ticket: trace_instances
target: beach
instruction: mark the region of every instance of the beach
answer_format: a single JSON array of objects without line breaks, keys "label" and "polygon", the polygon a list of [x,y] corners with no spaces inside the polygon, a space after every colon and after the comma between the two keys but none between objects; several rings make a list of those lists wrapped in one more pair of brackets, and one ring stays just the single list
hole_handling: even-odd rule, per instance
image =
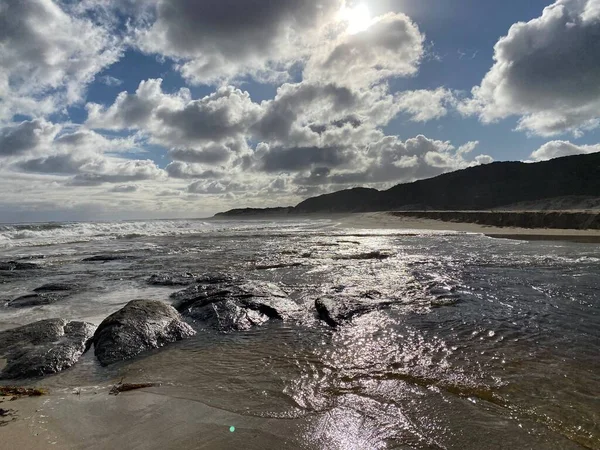
[{"label": "beach", "polygon": [[[600,246],[564,240],[529,240],[539,230],[524,230],[521,239],[490,239],[497,230],[471,225],[401,218],[381,213],[276,219],[212,220],[6,225],[0,230],[1,260],[0,352],[3,344],[2,332],[49,318],[83,321],[93,328],[137,298],[175,306],[196,335],[102,366],[93,346],[68,368],[46,376],[0,379],[0,384],[44,388],[47,396],[3,400],[0,408],[15,411],[0,428],[0,448],[110,449],[115,448],[165,449],[232,448],[268,449],[501,448],[565,449],[600,448],[597,430],[598,362],[597,358]],[[211,300],[227,320],[206,320],[206,309],[196,316],[177,304],[187,291],[218,277],[214,291],[231,292],[256,287],[278,293],[269,303],[279,313],[252,321],[234,322],[245,314],[227,317],[227,304],[246,314],[247,290],[238,297]],[[17,301],[45,285],[74,287],[51,304],[28,305]],[[145,388],[110,396],[111,388],[120,383],[152,383]],[[292,314],[283,314],[280,304],[292,305]],[[7,367],[7,355],[0,363],[0,372]],[[561,236],[554,230],[540,236]]]},{"label": "beach", "polygon": [[462,222],[452,222],[422,218],[395,216],[393,212],[375,212],[371,213],[357,213],[338,217],[343,226],[353,227],[361,229],[412,230],[452,231],[464,233],[474,233],[496,238],[531,240],[558,240],[587,243],[600,243],[600,230],[589,230],[546,228],[533,228],[501,227]]}]

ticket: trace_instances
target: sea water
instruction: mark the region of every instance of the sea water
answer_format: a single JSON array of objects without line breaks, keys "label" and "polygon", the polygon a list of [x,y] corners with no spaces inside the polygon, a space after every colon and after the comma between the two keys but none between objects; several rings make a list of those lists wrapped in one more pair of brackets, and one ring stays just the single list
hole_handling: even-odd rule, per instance
[{"label": "sea water", "polygon": [[[0,225],[0,261],[25,261],[40,265],[36,271],[0,272],[0,330],[52,317],[98,323],[132,299],[145,298],[170,302],[170,294],[182,288],[155,287],[146,283],[151,274],[183,272],[227,272],[247,279],[278,283],[303,310],[301,317],[294,322],[275,322],[243,332],[222,333],[201,328],[197,336],[109,367],[100,367],[90,351],[72,368],[54,376],[24,381],[50,389],[44,417],[51,416],[65,438],[73,435],[80,448],[144,448],[256,448],[369,449],[373,448],[548,449],[600,448],[600,245],[561,242],[532,242],[494,239],[475,234],[410,230],[352,230],[330,220],[246,221],[191,220],[88,223]],[[319,297],[359,297],[375,293],[391,303],[333,329],[318,319],[314,304]],[[20,309],[5,307],[6,302],[49,282],[75,283],[82,289],[54,305]],[[109,399],[107,388],[122,379],[131,382],[158,382],[146,395],[126,394]],[[128,259],[91,263],[82,260],[97,255],[127,255]]]}]

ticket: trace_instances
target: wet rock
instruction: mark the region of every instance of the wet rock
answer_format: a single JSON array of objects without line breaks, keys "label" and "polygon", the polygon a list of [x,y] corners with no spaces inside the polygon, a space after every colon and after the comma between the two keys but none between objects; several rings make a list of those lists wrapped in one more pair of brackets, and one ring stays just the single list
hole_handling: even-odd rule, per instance
[{"label": "wet rock", "polygon": [[49,283],[32,290],[37,293],[54,292],[63,292],[76,290],[80,287],[76,284],[60,283]]},{"label": "wet rock", "polygon": [[232,275],[226,273],[214,272],[205,273],[197,277],[196,280],[197,283],[206,284],[214,284],[227,283],[231,283],[239,281],[239,278]]},{"label": "wet rock", "polygon": [[299,267],[303,265],[303,264],[299,262],[295,262],[293,263],[289,263],[267,264],[258,264],[253,267],[254,270],[268,270],[284,268],[290,268]]},{"label": "wet rock", "polygon": [[36,264],[32,263],[28,263],[13,261],[9,261],[7,262],[0,262],[0,271],[15,271],[30,270],[37,269],[40,267]]},{"label": "wet rock", "polygon": [[385,308],[397,303],[394,299],[389,300],[381,298],[376,298],[372,293],[378,291],[369,291],[363,298],[347,297],[326,297],[320,298],[315,301],[315,307],[320,319],[332,327],[336,327],[347,323],[357,316],[366,314],[377,309]]},{"label": "wet rock", "polygon": [[159,348],[167,344],[193,336],[195,332],[189,325],[184,322],[178,312],[172,307],[159,301],[135,300],[130,302],[124,307],[104,320],[98,328],[93,338],[96,356],[102,365],[108,365],[118,361],[129,359],[147,350]]},{"label": "wet rock", "polygon": [[49,293],[36,293],[22,296],[8,302],[6,306],[13,308],[22,308],[39,306],[48,305],[58,302],[64,299],[67,296],[63,294]]},{"label": "wet rock", "polygon": [[172,274],[154,274],[147,280],[148,284],[155,286],[187,286],[193,284],[196,280],[196,276],[191,273],[176,273]]},{"label": "wet rock", "polygon": [[81,322],[71,322],[61,319],[48,319],[20,327],[0,332],[0,357],[6,359],[6,365],[0,373],[0,378],[5,379],[30,378],[57,373],[70,367],[77,362],[86,349],[86,345],[92,336],[95,328],[92,324]]},{"label": "wet rock", "polygon": [[257,325],[262,325],[270,319],[288,320],[299,314],[300,309],[296,303],[291,300],[285,292],[275,284],[262,282],[245,282],[247,283],[214,284],[210,285],[204,284],[196,285],[176,294],[175,308],[183,314],[198,323],[225,331],[245,329]]},{"label": "wet rock", "polygon": [[253,327],[262,325],[268,321],[269,317],[255,310],[247,308],[242,306],[234,300],[223,300],[203,305],[195,305],[187,310],[187,315],[204,326],[226,332],[231,331],[240,331],[247,330]]},{"label": "wet rock", "polygon": [[130,255],[109,254],[105,255],[98,255],[86,258],[81,261],[85,262],[106,262],[119,261],[135,259],[135,257]]},{"label": "wet rock", "polygon": [[340,255],[333,258],[339,260],[384,260],[389,258],[394,255],[390,254],[392,253],[377,250],[377,251],[347,255]]}]

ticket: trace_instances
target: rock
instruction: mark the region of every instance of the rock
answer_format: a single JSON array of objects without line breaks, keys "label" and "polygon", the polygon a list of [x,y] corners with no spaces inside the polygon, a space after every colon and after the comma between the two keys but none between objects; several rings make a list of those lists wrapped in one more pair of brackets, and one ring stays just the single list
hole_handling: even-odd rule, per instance
[{"label": "rock", "polygon": [[380,260],[384,260],[390,258],[393,254],[383,251],[377,250],[370,252],[353,254],[349,255],[339,255],[333,258],[339,260],[373,260],[371,259]]},{"label": "rock", "polygon": [[230,300],[223,300],[203,305],[196,305],[189,309],[187,315],[191,317],[196,321],[202,323],[202,325],[226,332],[247,330],[254,326],[258,326],[262,325],[268,321],[269,317],[255,310],[244,307],[235,301]]},{"label": "rock", "polygon": [[65,298],[67,296],[63,294],[49,293],[36,293],[19,297],[15,299],[8,302],[7,305],[8,307],[17,308],[21,308],[48,305],[55,303]]},{"label": "rock", "polygon": [[257,325],[262,325],[270,319],[288,320],[300,313],[300,308],[276,284],[261,282],[247,282],[242,283],[202,284],[193,286],[175,295],[176,301],[173,306],[184,315],[192,319],[197,323],[224,331],[242,330]]},{"label": "rock", "polygon": [[189,325],[184,322],[178,312],[172,307],[160,301],[135,300],[130,302],[124,307],[104,320],[97,329],[93,339],[95,354],[102,365],[108,365],[123,360],[129,359],[147,350],[159,348],[167,344],[193,336],[195,332]]},{"label": "rock", "polygon": [[229,274],[216,272],[212,272],[210,273],[206,273],[201,275],[196,278],[196,283],[209,284],[231,283],[234,282],[239,281],[239,278]]},{"label": "rock", "polygon": [[85,262],[105,262],[118,261],[135,259],[135,257],[130,255],[109,254],[107,255],[98,255],[91,257],[86,258],[81,261]]},{"label": "rock", "polygon": [[328,297],[320,298],[315,301],[315,307],[320,319],[324,321],[330,326],[335,327],[342,325],[348,322],[356,316],[365,314],[377,309],[387,307],[396,303],[395,300],[376,299],[372,293],[368,291],[363,298],[349,297]]},{"label": "rock", "polygon": [[60,292],[76,290],[80,287],[76,284],[58,283],[49,283],[34,289],[34,292],[40,293],[49,292]]},{"label": "rock", "polygon": [[175,273],[173,274],[154,274],[147,280],[148,284],[156,286],[187,286],[192,284],[196,282],[196,278],[194,274],[190,273]]},{"label": "rock", "polygon": [[0,262],[0,271],[13,271],[30,270],[37,269],[40,267],[36,264],[32,263],[28,263],[13,261],[7,262]]},{"label": "rock", "polygon": [[0,356],[8,362],[0,373],[0,378],[11,379],[37,377],[57,373],[70,367],[77,362],[86,349],[86,345],[93,334],[95,327],[91,324],[80,322],[71,322],[61,319],[47,319],[17,328],[0,332]]}]

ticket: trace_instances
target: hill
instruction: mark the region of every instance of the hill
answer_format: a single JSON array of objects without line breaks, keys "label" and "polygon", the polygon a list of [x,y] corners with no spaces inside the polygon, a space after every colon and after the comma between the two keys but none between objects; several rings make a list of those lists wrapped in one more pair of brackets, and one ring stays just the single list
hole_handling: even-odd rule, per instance
[{"label": "hill", "polygon": [[240,209],[218,214],[214,217],[254,217],[262,215],[278,215],[320,213],[370,212],[400,210],[468,210],[473,211],[503,208],[508,209],[521,209],[517,205],[529,205],[529,209],[548,209],[550,205],[555,205],[555,209],[577,209],[584,205],[598,205],[600,196],[600,153],[564,157],[537,163],[509,162],[496,162],[491,164],[473,167],[410,183],[400,184],[384,191],[366,188],[355,188],[310,198],[293,207],[258,209]]},{"label": "hill", "polygon": [[294,213],[335,212],[362,212],[385,211],[402,209],[407,210],[479,210],[492,209],[524,202],[530,202],[561,197],[570,197],[574,199],[582,197],[600,197],[600,153],[564,157],[538,163],[500,162],[465,169],[441,175],[434,178],[398,185],[386,191],[360,188],[346,190],[307,199],[294,208]]}]

